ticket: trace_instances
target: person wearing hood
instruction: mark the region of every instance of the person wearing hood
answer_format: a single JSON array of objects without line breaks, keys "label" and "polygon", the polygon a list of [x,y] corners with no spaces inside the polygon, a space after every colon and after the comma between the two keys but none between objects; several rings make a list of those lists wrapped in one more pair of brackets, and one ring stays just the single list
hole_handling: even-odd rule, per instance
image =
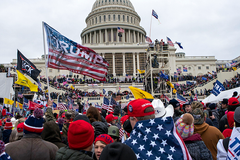
[{"label": "person wearing hood", "polygon": [[9,142],[12,142],[18,140],[18,136],[17,135],[18,131],[17,127],[20,123],[25,122],[25,118],[21,118],[19,119],[15,122],[15,126],[11,133],[10,137],[9,138]]},{"label": "person wearing hood", "polygon": [[217,160],[217,144],[219,140],[220,139],[224,139],[224,137],[222,134],[216,127],[210,126],[206,123],[205,124],[205,119],[206,119],[202,110],[203,109],[197,108],[193,110],[192,114],[194,118],[194,134],[196,133],[200,134],[203,141],[207,147],[210,151],[212,155],[213,160]]},{"label": "person wearing hood", "polygon": [[95,134],[95,138],[101,134],[107,134],[108,132],[108,130],[107,125],[102,122],[98,121],[96,121],[92,123],[92,125],[94,128]]},{"label": "person wearing hood", "polygon": [[169,105],[170,103],[174,108],[174,113],[173,118],[175,122],[183,113],[180,111],[180,103],[175,99],[173,99],[169,101]]},{"label": "person wearing hood", "polygon": [[43,140],[50,142],[56,145],[59,148],[67,146],[63,143],[62,142],[60,131],[58,124],[57,124],[53,121],[47,121],[49,122],[45,122],[43,128],[44,128],[42,133],[41,136]]},{"label": "person wearing hood", "polygon": [[205,160],[212,160],[212,156],[211,153],[202,140],[202,139],[199,133],[194,134],[194,124],[193,126],[194,119],[192,115],[188,113],[186,113],[176,121],[175,125],[178,132],[183,139],[188,150],[193,160],[200,160],[198,159]]}]

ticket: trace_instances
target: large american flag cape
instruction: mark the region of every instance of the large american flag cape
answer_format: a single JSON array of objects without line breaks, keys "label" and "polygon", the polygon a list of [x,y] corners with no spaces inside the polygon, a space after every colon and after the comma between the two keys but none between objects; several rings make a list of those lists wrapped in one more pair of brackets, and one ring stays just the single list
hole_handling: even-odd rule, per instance
[{"label": "large american flag cape", "polygon": [[177,101],[182,105],[186,103],[187,102],[189,101],[184,98],[184,97],[177,93]]},{"label": "large american flag cape", "polygon": [[105,81],[108,70],[109,64],[107,61],[94,51],[91,49],[87,47],[81,45],[67,38],[51,27],[47,24],[43,22],[47,37],[48,45],[48,67],[56,69],[69,70],[75,73],[82,74],[91,77],[100,81]]},{"label": "large american flag cape", "polygon": [[184,142],[176,130],[172,117],[165,117],[163,118],[158,118],[140,121],[137,122],[129,137],[124,143],[132,148],[136,155],[137,159],[166,160],[173,160],[177,159],[186,160],[191,160],[191,157],[186,147]]},{"label": "large american flag cape", "polygon": [[102,108],[103,109],[107,110],[109,112],[113,112],[112,104],[111,106],[109,100],[105,97],[103,97],[103,101]]}]

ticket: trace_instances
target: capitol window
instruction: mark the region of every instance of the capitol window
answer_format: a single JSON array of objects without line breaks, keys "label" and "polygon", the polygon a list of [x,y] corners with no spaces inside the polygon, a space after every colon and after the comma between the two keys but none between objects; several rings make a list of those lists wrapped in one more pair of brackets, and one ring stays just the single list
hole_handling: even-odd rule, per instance
[{"label": "capitol window", "polygon": [[120,15],[118,15],[118,21],[120,21]]},{"label": "capitol window", "polygon": [[113,21],[115,21],[115,15],[113,15]]},{"label": "capitol window", "polygon": [[123,15],[123,21],[125,21],[125,15]]},{"label": "capitol window", "polygon": [[111,18],[109,14],[108,16],[108,21],[110,21],[110,17]]},{"label": "capitol window", "polygon": [[94,19],[92,19],[92,26],[94,23]]},{"label": "capitol window", "polygon": [[207,71],[209,68],[209,66],[206,66]]},{"label": "capitol window", "polygon": [[97,25],[97,16],[95,21],[96,23]]},{"label": "capitol window", "polygon": [[99,21],[101,24],[101,16],[99,16]]},{"label": "capitol window", "polygon": [[129,22],[129,16],[127,16],[127,22]]},{"label": "capitol window", "polygon": [[106,16],[104,14],[104,23],[106,20]]},{"label": "capitol window", "polygon": [[188,67],[188,70],[191,70],[191,67]]},{"label": "capitol window", "polygon": [[198,70],[201,70],[201,66],[198,66]]},{"label": "capitol window", "polygon": [[131,24],[132,22],[132,16],[131,18]]}]

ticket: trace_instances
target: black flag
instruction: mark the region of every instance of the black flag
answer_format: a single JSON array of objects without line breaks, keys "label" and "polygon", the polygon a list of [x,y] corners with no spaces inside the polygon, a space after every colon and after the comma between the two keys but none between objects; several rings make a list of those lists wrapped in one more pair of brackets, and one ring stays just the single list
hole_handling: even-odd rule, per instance
[{"label": "black flag", "polygon": [[31,78],[37,82],[38,82],[38,79],[37,78],[40,73],[40,72],[32,62],[30,61],[18,50],[17,53],[17,70],[21,71],[21,72],[25,73],[31,77]]}]

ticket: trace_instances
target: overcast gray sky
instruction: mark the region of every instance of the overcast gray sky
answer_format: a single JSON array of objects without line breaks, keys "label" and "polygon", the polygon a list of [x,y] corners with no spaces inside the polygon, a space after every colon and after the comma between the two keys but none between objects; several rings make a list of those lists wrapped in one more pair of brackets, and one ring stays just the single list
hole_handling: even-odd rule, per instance
[{"label": "overcast gray sky", "polygon": [[[178,48],[176,52],[185,52],[187,56],[214,56],[219,60],[230,60],[240,55],[240,10],[240,0],[234,0],[228,1],[226,0],[130,0],[141,18],[141,25],[149,35],[151,16],[151,10],[153,9],[157,12],[161,24],[153,17],[152,21],[151,36],[152,40],[158,39],[162,39],[166,40],[167,35],[173,42],[178,41],[182,43],[184,50]],[[86,26],[85,19],[91,10],[95,0],[7,0],[1,0],[0,11],[0,55],[1,53],[0,63],[11,63],[12,59],[16,59],[18,49],[28,58],[37,58],[44,54],[43,45],[42,20],[47,23],[68,38],[78,43],[81,43],[80,36],[81,32]]]}]

